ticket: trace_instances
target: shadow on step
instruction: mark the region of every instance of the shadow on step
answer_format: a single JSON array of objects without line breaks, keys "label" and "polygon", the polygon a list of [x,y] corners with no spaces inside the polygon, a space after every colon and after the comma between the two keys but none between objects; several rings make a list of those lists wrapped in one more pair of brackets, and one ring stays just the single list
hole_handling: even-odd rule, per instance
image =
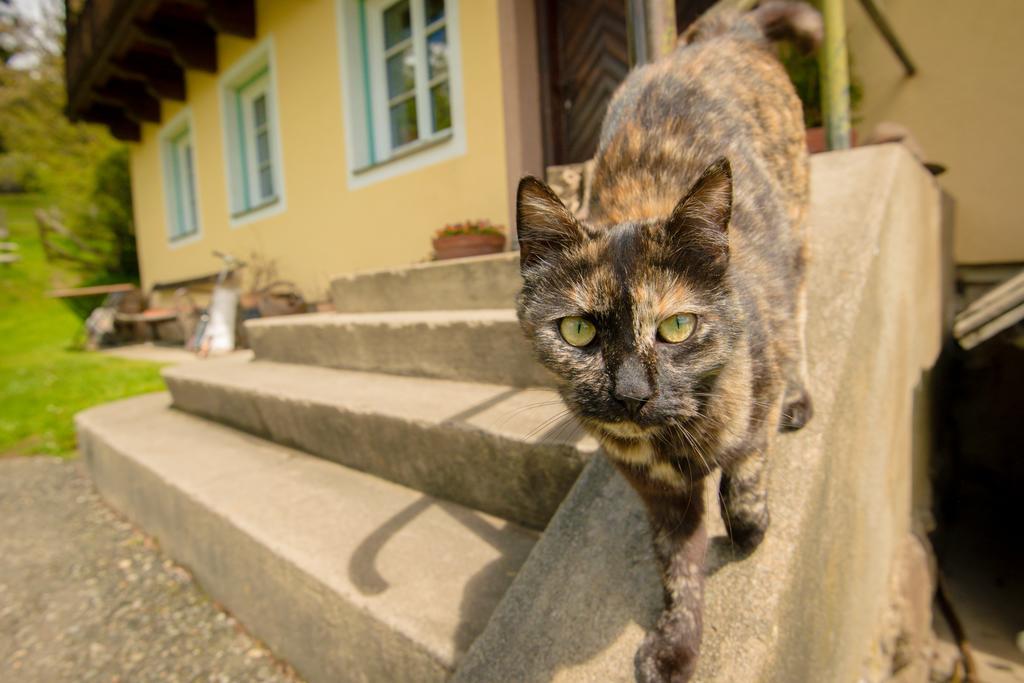
[{"label": "shadow on step", "polygon": [[440,508],[490,546],[498,553],[498,557],[489,563],[467,582],[461,601],[459,625],[454,637],[456,651],[461,654],[467,650],[480,632],[525,559],[518,546],[511,544],[509,535],[503,531],[512,525],[505,521],[498,527],[480,513],[424,495],[397,513],[363,540],[352,555],[348,568],[349,576],[354,586],[365,595],[376,595],[384,592],[391,586],[378,569],[377,560],[387,543],[416,518],[433,506]]},{"label": "shadow on step", "polygon": [[523,392],[523,389],[509,389],[496,395],[489,399],[451,416],[447,418],[446,422],[465,422],[489,409],[502,403],[508,399]]}]

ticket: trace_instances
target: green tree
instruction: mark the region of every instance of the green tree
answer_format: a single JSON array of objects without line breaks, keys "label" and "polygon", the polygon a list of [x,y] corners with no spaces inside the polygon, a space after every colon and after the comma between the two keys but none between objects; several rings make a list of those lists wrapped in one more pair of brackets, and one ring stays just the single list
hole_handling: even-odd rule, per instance
[{"label": "green tree", "polygon": [[63,224],[91,249],[103,255],[98,261],[94,255],[82,259],[80,265],[89,280],[106,275],[137,276],[127,152],[102,126],[71,122],[65,117],[66,95],[64,80],[62,4],[49,0],[41,20],[33,21],[0,3],[0,134],[0,187],[17,187],[42,193],[49,204],[58,209]]}]

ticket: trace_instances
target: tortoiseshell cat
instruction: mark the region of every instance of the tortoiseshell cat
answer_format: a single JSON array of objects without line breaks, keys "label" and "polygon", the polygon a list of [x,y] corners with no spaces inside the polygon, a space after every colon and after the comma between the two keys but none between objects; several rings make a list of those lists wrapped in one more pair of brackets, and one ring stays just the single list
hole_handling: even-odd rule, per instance
[{"label": "tortoiseshell cat", "polygon": [[806,220],[809,176],[801,104],[770,43],[786,37],[812,49],[820,39],[821,17],[806,4],[775,1],[746,14],[727,13],[705,16],[681,37],[678,49],[667,58],[633,71],[612,98],[603,126],[595,167],[589,220],[580,222],[543,182],[528,176],[519,184],[517,218],[524,285],[518,303],[519,318],[541,361],[560,378],[560,394],[645,502],[664,585],[665,610],[635,656],[637,679],[681,683],[693,676],[702,633],[703,572],[706,548],[703,489],[706,476],[720,466],[722,512],[733,544],[747,553],[760,544],[769,523],[764,459],[777,429],[800,429],[812,415],[804,358]]}]

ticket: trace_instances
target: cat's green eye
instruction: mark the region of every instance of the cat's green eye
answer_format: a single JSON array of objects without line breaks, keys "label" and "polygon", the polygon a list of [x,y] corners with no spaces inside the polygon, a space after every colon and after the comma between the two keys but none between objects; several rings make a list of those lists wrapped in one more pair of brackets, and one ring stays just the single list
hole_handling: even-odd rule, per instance
[{"label": "cat's green eye", "polygon": [[593,340],[596,335],[596,328],[593,323],[585,318],[577,316],[568,316],[560,321],[559,326],[560,332],[565,341],[576,347],[583,347],[589,344]]},{"label": "cat's green eye", "polygon": [[695,315],[687,313],[679,313],[671,316],[663,320],[658,327],[658,337],[663,341],[670,343],[679,343],[684,341],[692,335],[696,327],[697,319]]}]

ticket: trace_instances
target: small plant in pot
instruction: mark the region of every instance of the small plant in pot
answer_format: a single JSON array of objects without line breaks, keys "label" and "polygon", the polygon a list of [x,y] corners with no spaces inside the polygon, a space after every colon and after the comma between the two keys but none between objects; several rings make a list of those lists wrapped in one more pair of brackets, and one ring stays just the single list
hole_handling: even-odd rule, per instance
[{"label": "small plant in pot", "polygon": [[496,253],[503,251],[506,243],[506,233],[502,226],[494,225],[486,220],[468,220],[460,223],[449,224],[437,231],[433,239],[434,259],[439,260]]},{"label": "small plant in pot", "polygon": [[[809,152],[814,153],[826,151],[827,147],[824,129],[820,68],[817,56],[804,54],[793,45],[784,43],[779,46],[779,57],[792,80],[803,107],[808,148]],[[851,56],[850,65],[850,101],[851,113],[856,112],[862,97],[861,82],[853,72]],[[856,144],[856,131],[851,131],[852,136],[851,143]]]}]

